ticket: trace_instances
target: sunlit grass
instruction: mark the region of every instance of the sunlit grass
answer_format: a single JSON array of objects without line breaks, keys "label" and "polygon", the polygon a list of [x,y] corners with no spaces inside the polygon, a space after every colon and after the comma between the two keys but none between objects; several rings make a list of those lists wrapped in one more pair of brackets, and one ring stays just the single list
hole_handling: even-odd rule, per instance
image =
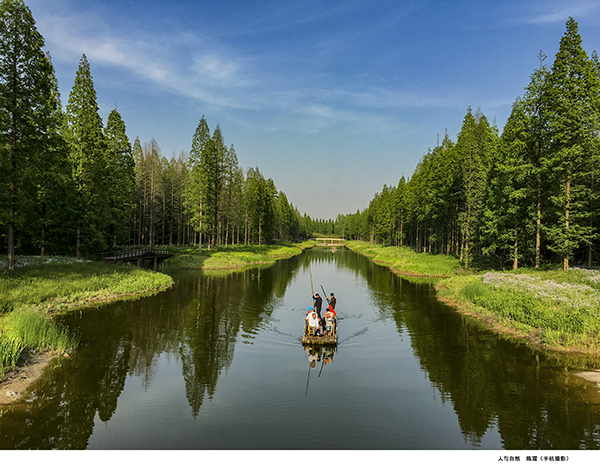
[{"label": "sunlit grass", "polygon": [[467,302],[482,311],[511,321],[516,325],[526,325],[532,330],[531,335],[535,335],[545,344],[551,346],[565,346],[596,347],[600,346],[600,285],[596,271],[581,269],[574,269],[570,271],[521,269],[509,272],[491,272],[463,277],[455,277],[445,280],[440,285],[445,289],[440,291],[441,296],[456,298]]},{"label": "sunlit grass", "polygon": [[314,242],[306,242],[302,243],[279,243],[267,245],[238,245],[215,248],[210,250],[204,249],[201,253],[195,248],[176,248],[172,249],[174,256],[165,262],[164,267],[166,271],[177,269],[229,270],[234,270],[253,265],[272,264],[278,259],[292,257],[302,253],[303,249],[314,244]]},{"label": "sunlit grass", "polygon": [[121,297],[159,290],[172,284],[172,278],[161,273],[141,269],[131,265],[118,266],[79,260],[71,258],[20,256],[17,260],[16,269],[12,272],[7,270],[4,263],[0,265],[0,376],[9,368],[15,365],[25,349],[64,351],[75,347],[77,339],[67,331],[60,327],[52,320],[51,313],[81,308],[93,303],[110,301]]},{"label": "sunlit grass", "polygon": [[346,244],[349,248],[371,258],[376,262],[387,265],[394,271],[401,273],[437,276],[445,276],[454,275],[462,269],[459,260],[453,256],[443,255],[436,255],[425,253],[419,253],[408,247],[386,247],[365,242],[351,241]]},{"label": "sunlit grass", "polygon": [[462,270],[459,260],[453,256],[418,253],[407,247],[385,247],[364,242],[347,242],[349,248],[371,258],[376,262],[389,266],[394,272],[446,277],[436,282],[439,297],[445,301],[458,301],[492,323],[497,323],[525,333],[531,338],[538,338],[543,344],[553,347],[575,347],[598,350],[600,346],[600,271],[592,269],[573,268],[565,273],[560,266],[547,266],[543,269],[523,269],[507,272],[469,272]]}]

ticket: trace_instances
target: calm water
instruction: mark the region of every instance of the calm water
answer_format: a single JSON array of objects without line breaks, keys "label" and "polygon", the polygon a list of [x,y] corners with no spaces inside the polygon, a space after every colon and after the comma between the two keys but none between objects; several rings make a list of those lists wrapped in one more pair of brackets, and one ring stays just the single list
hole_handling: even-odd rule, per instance
[{"label": "calm water", "polygon": [[[122,449],[597,449],[600,445],[600,388],[576,377],[577,364],[534,353],[527,348],[494,337],[435,300],[435,291],[427,284],[410,283],[350,251],[315,249],[271,267],[224,275],[206,275],[198,272],[177,274],[175,287],[159,295],[68,315],[63,321],[81,333],[82,343],[75,355],[48,368],[28,401],[0,415],[0,448]],[[311,272],[315,291],[334,292],[338,299],[339,343],[336,349],[305,349],[301,344],[302,320],[311,300]]]}]

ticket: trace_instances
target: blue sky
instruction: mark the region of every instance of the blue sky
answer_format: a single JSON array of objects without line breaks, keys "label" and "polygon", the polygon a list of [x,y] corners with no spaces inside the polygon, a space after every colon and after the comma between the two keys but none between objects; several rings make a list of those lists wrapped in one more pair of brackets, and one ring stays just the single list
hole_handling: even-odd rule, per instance
[{"label": "blue sky", "polygon": [[204,115],[212,132],[218,123],[228,146],[233,145],[243,168],[258,167],[299,210],[315,218],[330,218],[364,209],[384,184],[395,186],[402,175],[411,176],[420,158],[447,132],[454,142],[468,107],[479,109],[502,130],[514,99],[523,93],[543,51],[552,64],[569,15],[577,21],[586,51],[600,50],[600,2],[571,0],[527,1],[374,1],[238,1],[26,0],[55,64],[62,101],[66,105],[82,53],[89,59],[103,121],[115,106],[123,117],[131,143],[138,136],[143,144],[154,137],[165,156],[172,157],[189,150],[198,120]]}]

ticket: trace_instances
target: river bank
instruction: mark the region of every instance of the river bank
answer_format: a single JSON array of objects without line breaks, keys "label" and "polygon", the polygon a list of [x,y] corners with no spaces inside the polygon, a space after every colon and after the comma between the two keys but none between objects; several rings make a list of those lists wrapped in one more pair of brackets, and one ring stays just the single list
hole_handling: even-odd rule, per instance
[{"label": "river bank", "polygon": [[78,347],[78,336],[60,326],[55,319],[58,314],[109,302],[152,294],[170,287],[174,280],[168,275],[127,265],[119,266],[66,257],[18,256],[16,270],[10,272],[0,262],[0,403],[6,403],[21,397],[23,389],[37,377],[37,370],[47,365],[50,357],[63,355]]},{"label": "river bank", "polygon": [[[168,272],[184,269],[198,269],[208,271],[232,271],[258,265],[269,265],[280,259],[295,256],[315,243],[308,241],[303,243],[290,243],[265,246],[233,246],[200,252],[195,248],[174,248],[174,255],[163,267],[164,272],[156,272],[129,265],[111,265],[66,257],[19,256],[15,272],[8,272],[0,262],[0,405],[9,403],[21,398],[29,385],[33,383],[52,359],[66,354],[77,346],[77,338],[69,332],[55,327],[53,319],[55,315],[75,310],[82,310],[97,305],[154,294],[171,286],[174,282]],[[22,317],[35,317],[36,327],[22,325]],[[49,342],[47,338],[49,329],[58,338]]]},{"label": "river bank", "polygon": [[237,270],[258,265],[271,265],[280,259],[286,259],[301,254],[303,250],[315,244],[315,241],[305,241],[301,243],[279,243],[267,245],[235,245],[208,249],[204,249],[200,252],[197,247],[170,247],[174,255],[163,263],[162,270],[167,273],[173,270],[202,270],[206,271],[229,270]]},{"label": "river bank", "polygon": [[387,266],[398,275],[409,277],[413,282],[419,277],[434,284],[439,300],[455,308],[464,315],[474,319],[483,326],[507,338],[523,342],[536,349],[596,360],[600,358],[600,272],[592,269],[574,268],[565,273],[558,267],[548,267],[544,269],[519,269],[515,271],[498,272],[490,270],[465,271],[455,256],[418,253],[409,248],[385,247],[362,242],[348,242],[346,247],[372,259],[376,263]]}]

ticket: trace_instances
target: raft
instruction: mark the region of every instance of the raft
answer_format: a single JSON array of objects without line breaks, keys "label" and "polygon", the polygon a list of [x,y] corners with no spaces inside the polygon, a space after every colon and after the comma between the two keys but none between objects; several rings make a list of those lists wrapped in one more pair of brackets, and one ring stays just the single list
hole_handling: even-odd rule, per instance
[{"label": "raft", "polygon": [[302,340],[302,345],[337,345],[337,321],[336,321],[333,334],[320,336],[310,335],[308,332],[308,327],[306,322],[304,328],[304,332]]}]

